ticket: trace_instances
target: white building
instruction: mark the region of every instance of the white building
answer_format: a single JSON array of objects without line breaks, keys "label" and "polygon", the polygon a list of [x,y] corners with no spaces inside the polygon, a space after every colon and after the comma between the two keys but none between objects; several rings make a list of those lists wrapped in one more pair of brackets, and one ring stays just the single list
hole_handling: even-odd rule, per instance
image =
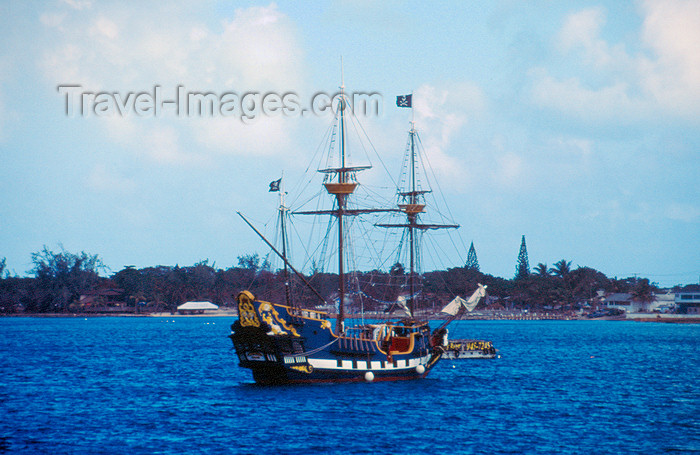
[{"label": "white building", "polygon": [[654,294],[654,300],[647,302],[636,301],[632,298],[632,294],[628,293],[617,293],[609,294],[602,298],[603,305],[609,308],[621,309],[627,313],[640,313],[663,312],[670,312],[676,305],[676,295],[671,292]]},{"label": "white building", "polygon": [[680,313],[687,314],[700,314],[700,285],[688,285],[683,288],[676,294],[675,303],[678,308]]},{"label": "white building", "polygon": [[210,302],[204,301],[198,302],[187,302],[177,307],[177,311],[181,314],[203,314],[208,311],[218,310],[218,306]]}]

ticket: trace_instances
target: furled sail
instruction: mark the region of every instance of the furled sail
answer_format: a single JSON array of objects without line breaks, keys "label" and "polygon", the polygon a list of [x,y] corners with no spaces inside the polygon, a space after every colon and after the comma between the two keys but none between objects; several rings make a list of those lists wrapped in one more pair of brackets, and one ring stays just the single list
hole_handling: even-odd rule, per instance
[{"label": "furled sail", "polygon": [[442,313],[448,314],[455,317],[460,309],[466,302],[462,297],[456,296],[452,301],[441,310]]},{"label": "furled sail", "polygon": [[486,294],[486,286],[478,283],[478,287],[472,295],[466,300],[458,296],[457,296],[446,306],[440,311],[455,317],[461,308],[464,307],[468,313],[474,310],[481,298],[483,298]]}]

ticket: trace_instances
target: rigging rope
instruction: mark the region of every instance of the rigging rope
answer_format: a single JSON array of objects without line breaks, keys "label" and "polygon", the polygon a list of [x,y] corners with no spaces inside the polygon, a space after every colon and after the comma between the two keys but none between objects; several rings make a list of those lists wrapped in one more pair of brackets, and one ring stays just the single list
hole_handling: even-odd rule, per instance
[{"label": "rigging rope", "polygon": [[339,338],[335,338],[334,340],[318,348],[308,351],[302,353],[296,354],[294,355],[301,356],[308,356],[316,353],[328,347],[337,342],[338,342]]}]

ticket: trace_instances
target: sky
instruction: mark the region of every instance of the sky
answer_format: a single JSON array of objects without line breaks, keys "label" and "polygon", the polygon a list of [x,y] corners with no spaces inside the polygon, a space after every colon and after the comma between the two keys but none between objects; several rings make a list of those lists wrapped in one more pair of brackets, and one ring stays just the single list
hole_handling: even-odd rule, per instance
[{"label": "sky", "polygon": [[664,287],[700,281],[700,66],[700,0],[614,1],[375,2],[365,1],[304,2],[206,1],[134,2],[67,0],[0,3],[0,252],[11,274],[29,275],[32,253],[44,248],[97,254],[113,274],[125,266],[188,265],[207,259],[221,269],[236,265],[239,255],[268,251],[236,214],[237,210],[266,227],[277,204],[276,194],[267,192],[269,182],[283,175],[290,181],[300,177],[313,157],[332,119],[327,112],[280,111],[274,98],[266,111],[244,113],[233,97],[228,111],[201,115],[174,104],[179,92],[247,95],[292,94],[298,108],[309,106],[315,94],[335,94],[342,81],[347,92],[380,94],[381,111],[360,120],[380,158],[389,168],[400,165],[411,118],[410,110],[395,107],[395,96],[412,93],[416,126],[462,240],[453,263],[433,265],[440,269],[464,265],[468,245],[473,241],[482,272],[512,279],[523,234],[526,239],[530,266],[566,260],[577,266],[592,267],[610,277],[646,277]]}]

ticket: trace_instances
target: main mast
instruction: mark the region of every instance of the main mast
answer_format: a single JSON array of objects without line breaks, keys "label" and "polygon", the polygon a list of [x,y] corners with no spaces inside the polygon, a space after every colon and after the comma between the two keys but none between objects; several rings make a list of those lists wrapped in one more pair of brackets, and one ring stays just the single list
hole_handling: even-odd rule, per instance
[{"label": "main mast", "polygon": [[344,332],[344,314],[345,292],[344,263],[344,257],[343,242],[344,238],[343,227],[344,226],[343,219],[346,201],[346,196],[352,193],[355,187],[347,186],[347,176],[345,156],[345,122],[344,113],[345,109],[344,90],[344,81],[341,85],[340,110],[340,149],[341,169],[338,173],[338,186],[334,192],[327,188],[329,193],[335,195],[337,200],[338,238],[339,255],[338,253],[339,267],[339,309],[336,327],[336,333],[340,333]]},{"label": "main mast", "polygon": [[345,274],[344,267],[345,263],[344,244],[344,217],[347,213],[347,200],[349,195],[353,193],[358,183],[351,181],[351,176],[356,170],[360,170],[364,168],[348,168],[346,162],[346,147],[345,114],[346,104],[344,92],[344,85],[341,85],[341,93],[339,101],[339,127],[340,131],[339,154],[340,167],[335,169],[327,169],[321,172],[335,173],[338,176],[335,182],[331,181],[323,183],[328,193],[335,196],[336,200],[336,207],[332,214],[336,216],[338,221],[338,259],[339,281],[338,287],[339,299],[338,313],[336,324],[336,333],[340,333],[344,332],[344,326],[345,312],[344,308],[345,298]]},{"label": "main mast", "polygon": [[356,172],[372,168],[370,165],[354,166],[349,162],[347,154],[347,138],[346,117],[348,105],[344,92],[344,84],[341,84],[341,91],[338,103],[338,109],[336,118],[339,130],[339,155],[336,167],[329,163],[331,167],[324,169],[319,169],[319,172],[326,174],[323,184],[329,194],[335,197],[335,203],[333,208],[329,210],[294,211],[293,214],[328,215],[338,218],[338,294],[339,302],[336,323],[336,334],[344,333],[346,285],[345,280],[345,221],[345,217],[377,212],[393,211],[396,209],[376,208],[348,208],[349,195],[353,194],[358,184],[355,178]]}]

